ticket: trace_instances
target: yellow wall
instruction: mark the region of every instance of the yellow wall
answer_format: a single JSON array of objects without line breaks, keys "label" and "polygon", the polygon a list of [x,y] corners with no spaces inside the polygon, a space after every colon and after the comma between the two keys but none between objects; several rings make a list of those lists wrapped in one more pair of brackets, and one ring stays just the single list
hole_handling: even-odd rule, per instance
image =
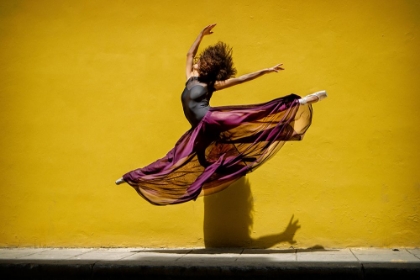
[{"label": "yellow wall", "polygon": [[[219,1],[104,1],[9,0],[0,2],[0,139],[1,155],[0,178],[0,246],[95,246],[189,247],[210,246],[294,247],[420,246],[419,96],[420,92],[420,0],[303,1]],[[330,98],[316,105],[313,124],[302,142],[289,143],[267,164],[223,192],[181,205],[161,207],[151,206],[126,185],[115,186],[113,182],[125,172],[145,165],[164,155],[189,126],[182,113],[180,98],[184,83],[184,61],[187,50],[203,26],[217,22],[214,35],[204,39],[203,46],[222,40],[233,46],[238,75],[283,62],[286,70],[216,94],[212,101],[212,106],[263,102],[292,92],[302,95],[321,89],[329,90]]]}]

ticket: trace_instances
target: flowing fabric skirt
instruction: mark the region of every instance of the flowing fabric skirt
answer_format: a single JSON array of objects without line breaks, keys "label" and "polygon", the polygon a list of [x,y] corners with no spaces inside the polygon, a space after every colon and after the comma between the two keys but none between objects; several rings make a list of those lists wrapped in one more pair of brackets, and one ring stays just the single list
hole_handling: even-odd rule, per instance
[{"label": "flowing fabric skirt", "polygon": [[137,191],[139,195],[151,203],[157,205],[164,205],[181,203],[196,199],[201,194],[206,195],[221,191],[246,174],[254,170],[276,153],[283,145],[285,141],[301,140],[312,122],[312,105],[300,105],[298,101],[299,96],[292,94],[263,104],[234,106],[212,107],[197,126],[186,132],[178,141],[173,149],[168,152],[166,156],[145,167],[134,170],[124,175],[123,179]]}]

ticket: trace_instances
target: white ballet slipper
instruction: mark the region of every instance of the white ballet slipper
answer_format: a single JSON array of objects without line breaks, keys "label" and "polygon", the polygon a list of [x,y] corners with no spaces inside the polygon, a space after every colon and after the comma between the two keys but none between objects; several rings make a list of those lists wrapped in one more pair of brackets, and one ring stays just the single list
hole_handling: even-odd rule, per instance
[{"label": "white ballet slipper", "polygon": [[[309,103],[315,103],[320,101],[326,98],[327,96],[327,94],[325,90],[322,90],[306,96],[303,98],[299,99],[299,103],[302,105]],[[314,95],[317,99],[315,100],[313,100]]]},{"label": "white ballet slipper", "polygon": [[116,186],[117,185],[124,183],[125,183],[124,179],[122,178],[118,178],[120,179],[116,180],[115,184],[116,182]]}]

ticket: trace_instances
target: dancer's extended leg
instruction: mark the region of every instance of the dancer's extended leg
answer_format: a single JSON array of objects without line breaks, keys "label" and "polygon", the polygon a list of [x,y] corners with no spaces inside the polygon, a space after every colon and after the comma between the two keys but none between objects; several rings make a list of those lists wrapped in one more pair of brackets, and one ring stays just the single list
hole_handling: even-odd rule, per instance
[{"label": "dancer's extended leg", "polygon": [[322,90],[306,96],[300,99],[299,98],[299,103],[303,105],[306,104],[317,103],[315,102],[321,101],[321,100],[326,98],[327,96],[327,94],[325,90]]}]

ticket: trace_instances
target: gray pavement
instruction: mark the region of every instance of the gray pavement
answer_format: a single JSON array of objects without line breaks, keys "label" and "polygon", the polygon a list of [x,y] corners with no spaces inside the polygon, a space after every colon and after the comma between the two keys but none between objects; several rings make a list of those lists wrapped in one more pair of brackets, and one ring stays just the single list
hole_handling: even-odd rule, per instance
[{"label": "gray pavement", "polygon": [[190,279],[194,278],[207,279],[318,279],[380,279],[387,278],[410,279],[420,279],[420,249],[409,249],[405,248],[391,249],[356,248],[346,249],[203,249],[157,249],[135,248],[75,248],[71,249],[47,248],[0,248],[0,278],[7,279],[25,278],[30,279]]}]

